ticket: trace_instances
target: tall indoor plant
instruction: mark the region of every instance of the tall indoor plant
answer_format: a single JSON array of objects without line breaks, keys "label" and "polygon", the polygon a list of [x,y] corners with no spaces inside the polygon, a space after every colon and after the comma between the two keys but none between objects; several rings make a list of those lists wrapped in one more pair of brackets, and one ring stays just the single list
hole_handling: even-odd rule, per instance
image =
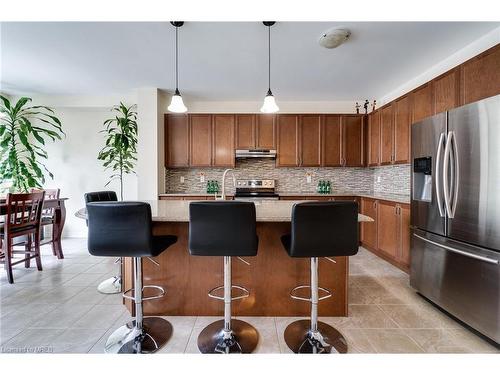
[{"label": "tall indoor plant", "polygon": [[105,128],[102,132],[107,134],[105,145],[98,155],[98,159],[104,162],[103,164],[106,169],[111,169],[113,172],[106,186],[114,180],[119,180],[120,188],[120,197],[123,201],[123,180],[124,174],[134,173],[135,164],[137,160],[136,156],[137,152],[136,148],[137,142],[137,113],[134,105],[127,107],[122,102],[117,106],[113,106],[112,111],[116,112],[115,118],[107,119],[104,123]]},{"label": "tall indoor plant", "polygon": [[44,148],[47,139],[60,140],[64,134],[61,123],[51,108],[44,106],[30,106],[31,98],[22,97],[14,104],[5,96],[0,95],[0,185],[4,186],[8,181],[10,191],[28,192],[31,188],[42,188],[45,181],[45,172],[53,179],[52,174],[41,160],[47,159],[48,155]]}]

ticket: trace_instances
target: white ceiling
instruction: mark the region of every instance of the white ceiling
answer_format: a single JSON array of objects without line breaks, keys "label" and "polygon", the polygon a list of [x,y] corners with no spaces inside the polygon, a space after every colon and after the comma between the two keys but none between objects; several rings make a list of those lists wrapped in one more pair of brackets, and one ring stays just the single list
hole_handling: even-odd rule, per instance
[{"label": "white ceiling", "polygon": [[[280,101],[350,100],[360,98],[378,98],[406,82],[495,28],[499,27],[500,23],[450,22],[427,23],[351,22],[278,22],[272,29],[272,90]],[[1,23],[1,90],[12,93],[61,94],[114,94],[142,87],[156,87],[170,91],[174,90],[174,28],[168,23]],[[209,101],[259,101],[267,91],[267,29],[259,22],[188,22],[179,30],[180,52],[180,89],[182,94],[192,100]],[[317,41],[322,32],[334,26],[348,27],[352,32],[351,39],[339,48],[330,50],[320,47]]]}]

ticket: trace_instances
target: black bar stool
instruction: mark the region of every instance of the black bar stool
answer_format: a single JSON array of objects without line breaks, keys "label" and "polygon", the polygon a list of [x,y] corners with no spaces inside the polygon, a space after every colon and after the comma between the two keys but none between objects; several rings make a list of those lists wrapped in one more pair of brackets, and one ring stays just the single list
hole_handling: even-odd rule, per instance
[{"label": "black bar stool", "polygon": [[[232,285],[231,276],[231,257],[256,256],[258,247],[258,238],[256,232],[256,222],[255,205],[250,202],[219,201],[211,202],[191,202],[189,208],[190,213],[189,236],[189,250],[191,255],[206,256],[224,256],[224,285],[212,289],[208,292],[209,297],[224,301],[224,319],[215,322],[205,327],[198,337],[198,348],[203,353],[251,353],[258,344],[258,332],[254,327],[244,321],[231,318],[231,304],[232,300],[245,298],[249,296],[248,290],[242,286]],[[239,296],[232,297],[232,287],[242,292]],[[217,296],[216,291],[224,290],[223,296]]]},{"label": "black bar stool", "polygon": [[[149,204],[140,202],[95,202],[87,204],[87,211],[89,228],[88,247],[90,254],[97,256],[124,257],[134,257],[134,287],[124,292],[123,297],[134,301],[135,307],[136,319],[117,329],[108,339],[104,350],[109,353],[151,353],[157,350],[168,341],[172,334],[172,326],[167,320],[156,317],[143,317],[142,301],[164,297],[165,293],[163,287],[151,285],[142,286],[142,257],[156,257],[177,241],[177,236],[152,236],[152,226],[151,209]],[[152,288],[159,291],[159,295],[143,298],[142,294],[145,288]]]},{"label": "black bar stool", "polygon": [[[292,298],[311,302],[311,320],[299,320],[292,323],[285,329],[285,341],[290,349],[296,353],[328,353],[332,352],[347,353],[347,342],[340,332],[331,326],[322,322],[318,322],[318,302],[333,295],[330,291],[318,286],[318,258],[325,258],[332,262],[336,262],[328,257],[355,255],[358,251],[358,207],[356,202],[307,202],[295,204],[292,209],[291,235],[286,235],[281,238],[283,244],[290,257],[305,257],[311,259],[311,285],[305,285],[294,288],[290,294]],[[310,298],[301,297],[295,294],[296,291],[307,288],[311,291]],[[319,291],[324,292],[323,296],[319,297]]]},{"label": "black bar stool", "polygon": [[[97,288],[100,293],[107,294],[116,294],[122,292],[122,284],[121,271],[122,265],[121,258],[118,258],[115,263],[120,263],[120,267],[119,274],[103,281],[99,284]],[[84,195],[85,204],[93,202],[113,201],[117,201],[117,194],[113,191],[99,191],[86,193]]]}]

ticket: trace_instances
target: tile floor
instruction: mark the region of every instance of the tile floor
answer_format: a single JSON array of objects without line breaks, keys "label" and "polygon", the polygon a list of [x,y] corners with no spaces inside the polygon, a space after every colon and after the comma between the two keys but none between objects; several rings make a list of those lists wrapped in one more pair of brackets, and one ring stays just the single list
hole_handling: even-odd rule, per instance
[{"label": "tile floor", "polygon": [[[102,295],[95,290],[98,283],[114,274],[117,268],[113,259],[92,257],[86,252],[86,239],[66,239],[63,244],[66,258],[58,261],[47,246],[43,248],[43,272],[38,272],[35,268],[25,269],[21,264],[15,267],[15,285],[7,284],[4,270],[0,270],[0,353],[17,352],[102,353],[107,338],[113,330],[131,318],[122,305],[120,295]],[[498,353],[498,349],[469,331],[414,293],[408,285],[408,275],[363,249],[350,259],[349,300],[349,318],[321,317],[322,321],[333,325],[343,333],[348,341],[350,353]],[[174,327],[174,336],[160,352],[167,353],[198,353],[196,339],[202,328],[217,318],[213,317],[166,317]],[[249,317],[244,319],[256,327],[261,335],[257,353],[289,353],[283,338],[284,327],[297,318],[267,317]]]}]

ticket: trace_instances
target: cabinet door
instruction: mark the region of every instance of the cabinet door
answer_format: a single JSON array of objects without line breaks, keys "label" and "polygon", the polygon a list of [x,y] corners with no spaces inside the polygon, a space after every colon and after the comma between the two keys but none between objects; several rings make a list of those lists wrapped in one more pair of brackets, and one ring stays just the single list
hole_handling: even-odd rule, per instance
[{"label": "cabinet door", "polygon": [[255,123],[256,115],[250,114],[244,114],[242,115],[236,115],[236,149],[254,149],[256,146],[256,139],[255,135],[256,133]]},{"label": "cabinet door", "polygon": [[188,115],[183,114],[179,115],[173,115],[169,114],[164,117],[165,123],[165,160],[166,166],[170,168],[183,167],[189,167],[189,126]]},{"label": "cabinet door", "polygon": [[391,164],[393,160],[393,121],[394,113],[392,104],[391,104],[381,109],[380,140],[381,138],[380,160],[380,164],[383,165]]},{"label": "cabinet door", "polygon": [[499,44],[476,57],[462,64],[461,94],[462,104],[466,104],[500,94],[500,45]]},{"label": "cabinet door", "polygon": [[344,160],[343,165],[349,167],[358,167],[364,165],[364,149],[363,145],[364,121],[364,117],[356,115],[352,116],[347,115],[342,117],[343,149],[343,158]]},{"label": "cabinet door", "polygon": [[342,166],[342,132],[341,115],[325,115],[324,119],[322,137],[322,166],[329,167],[337,167]]},{"label": "cabinet door", "polygon": [[400,205],[400,214],[399,212],[401,228],[400,234],[401,232],[400,243],[400,261],[404,266],[409,267],[410,265],[410,205]]},{"label": "cabinet door", "polygon": [[197,167],[204,167],[212,165],[212,115],[196,114],[194,115],[189,115],[190,119],[190,136],[191,140],[190,151],[190,166]]},{"label": "cabinet door", "polygon": [[377,249],[377,234],[378,218],[377,211],[378,209],[376,200],[365,198],[361,198],[361,213],[374,219],[374,222],[363,222],[361,225],[361,241],[363,245],[369,248],[373,249]]},{"label": "cabinet door", "polygon": [[322,115],[303,115],[299,117],[300,123],[300,150],[299,165],[306,167],[318,167],[321,163],[321,139]]},{"label": "cabinet door", "polygon": [[460,72],[458,67],[438,77],[432,81],[433,90],[434,114],[440,113],[457,107],[459,106],[459,86]]},{"label": "cabinet door", "polygon": [[411,124],[410,103],[410,96],[404,96],[396,101],[394,105],[395,109],[394,136],[394,163],[409,163],[410,157],[410,128]]},{"label": "cabinet door", "polygon": [[294,167],[299,165],[299,126],[298,115],[278,115],[277,118],[278,123],[277,148],[277,156],[276,165],[280,167]]},{"label": "cabinet door", "polygon": [[425,118],[433,115],[434,111],[433,112],[432,88],[431,84],[429,82],[423,86],[417,89],[411,94],[412,98],[412,123],[418,122]]},{"label": "cabinet door", "polygon": [[256,147],[264,149],[276,149],[276,115],[257,115],[256,120]]},{"label": "cabinet door", "polygon": [[396,208],[396,204],[388,202],[384,202],[380,201],[378,207],[378,218],[379,220],[377,228],[378,250],[384,253],[393,259],[397,259],[399,254],[398,253],[399,245],[398,241],[399,237],[399,230],[400,226],[399,219]]},{"label": "cabinet door", "polygon": [[213,140],[213,166],[226,167],[234,167],[235,163],[234,136],[234,131],[235,115],[213,115],[213,132],[212,136]]},{"label": "cabinet door", "polygon": [[369,114],[368,135],[368,162],[369,166],[374,166],[379,165],[380,161],[380,111],[376,111]]}]

